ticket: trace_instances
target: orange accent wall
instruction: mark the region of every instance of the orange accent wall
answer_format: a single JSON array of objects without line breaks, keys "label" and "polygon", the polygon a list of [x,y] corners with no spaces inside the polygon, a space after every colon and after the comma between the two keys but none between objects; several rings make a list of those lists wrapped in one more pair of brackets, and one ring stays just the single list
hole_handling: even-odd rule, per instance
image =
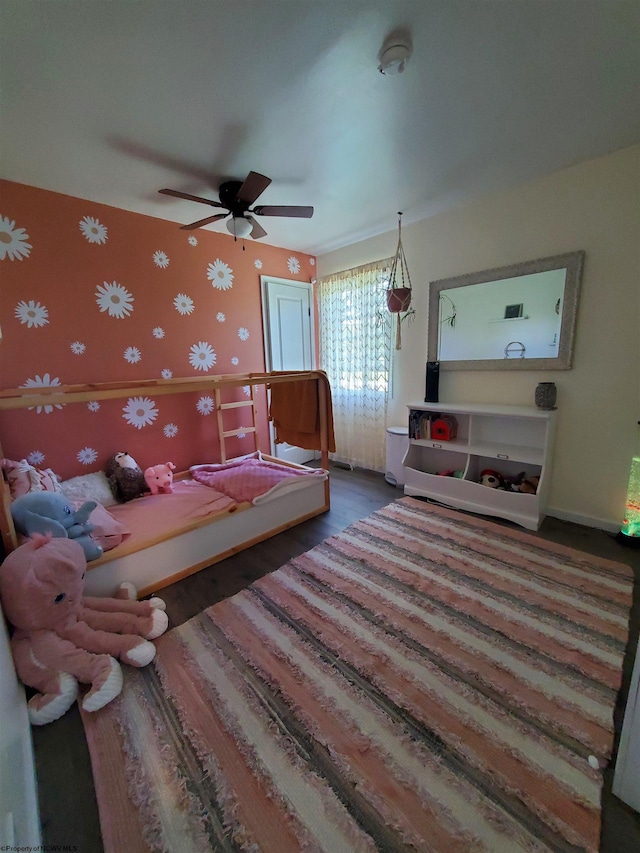
[{"label": "orange accent wall", "polygon": [[[186,377],[265,371],[260,275],[302,281],[315,279],[315,259],[309,255],[251,240],[235,242],[231,235],[207,230],[183,231],[175,223],[0,179],[0,386],[6,388],[37,384],[65,384]],[[103,468],[108,458],[118,450],[127,450],[143,467],[171,460],[180,470],[199,462],[219,460],[216,416],[200,393],[153,397],[152,389],[143,401],[117,400],[1,413],[0,438],[5,456],[52,469],[63,479]],[[246,408],[225,413],[225,429],[250,426]],[[263,446],[269,445],[265,394],[261,391],[258,422]],[[228,441],[229,456],[253,450],[253,439],[249,436]],[[226,399],[242,399],[244,391],[239,389]],[[205,214],[194,204],[194,220]]]}]

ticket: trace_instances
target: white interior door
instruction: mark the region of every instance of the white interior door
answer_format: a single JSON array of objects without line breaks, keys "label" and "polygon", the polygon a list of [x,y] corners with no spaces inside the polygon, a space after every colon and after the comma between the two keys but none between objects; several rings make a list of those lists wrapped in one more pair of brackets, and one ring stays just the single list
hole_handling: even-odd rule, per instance
[{"label": "white interior door", "polygon": [[[307,370],[313,368],[313,343],[312,286],[307,283],[262,276],[263,310],[266,364],[268,370]],[[298,463],[304,463],[314,458],[315,454],[313,450],[302,449],[285,443],[274,444],[273,428],[271,432],[273,454],[279,458]]]}]

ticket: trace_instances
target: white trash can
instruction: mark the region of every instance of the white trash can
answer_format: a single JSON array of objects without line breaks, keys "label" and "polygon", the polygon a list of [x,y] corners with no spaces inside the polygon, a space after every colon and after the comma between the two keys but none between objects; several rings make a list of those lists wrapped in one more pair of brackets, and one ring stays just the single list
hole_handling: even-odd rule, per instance
[{"label": "white trash can", "polygon": [[404,475],[404,471],[402,463],[409,444],[408,433],[408,427],[402,426],[387,427],[386,434],[386,467],[385,480],[393,486],[404,487],[405,482]]}]

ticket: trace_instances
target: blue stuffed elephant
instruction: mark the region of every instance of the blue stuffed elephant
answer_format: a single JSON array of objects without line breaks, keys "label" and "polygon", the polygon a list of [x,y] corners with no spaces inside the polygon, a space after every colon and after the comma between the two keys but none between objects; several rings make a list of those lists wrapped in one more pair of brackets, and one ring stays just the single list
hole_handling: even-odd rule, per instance
[{"label": "blue stuffed elephant", "polygon": [[95,501],[85,502],[78,510],[73,511],[64,496],[57,493],[45,491],[29,493],[15,500],[10,507],[16,530],[28,536],[37,533],[51,533],[54,538],[73,538],[82,546],[87,561],[98,559],[103,554],[103,548],[89,536],[94,526],[88,522],[88,518],[97,505]]}]

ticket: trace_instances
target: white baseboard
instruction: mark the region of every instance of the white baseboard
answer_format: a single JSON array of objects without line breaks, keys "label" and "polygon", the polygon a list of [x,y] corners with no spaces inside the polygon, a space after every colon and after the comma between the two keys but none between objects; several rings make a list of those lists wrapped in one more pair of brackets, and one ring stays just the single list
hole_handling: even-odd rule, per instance
[{"label": "white baseboard", "polygon": [[607,532],[616,533],[620,531],[620,525],[605,519],[594,518],[552,507],[547,507],[546,515],[570,522],[585,526],[603,530]]}]

